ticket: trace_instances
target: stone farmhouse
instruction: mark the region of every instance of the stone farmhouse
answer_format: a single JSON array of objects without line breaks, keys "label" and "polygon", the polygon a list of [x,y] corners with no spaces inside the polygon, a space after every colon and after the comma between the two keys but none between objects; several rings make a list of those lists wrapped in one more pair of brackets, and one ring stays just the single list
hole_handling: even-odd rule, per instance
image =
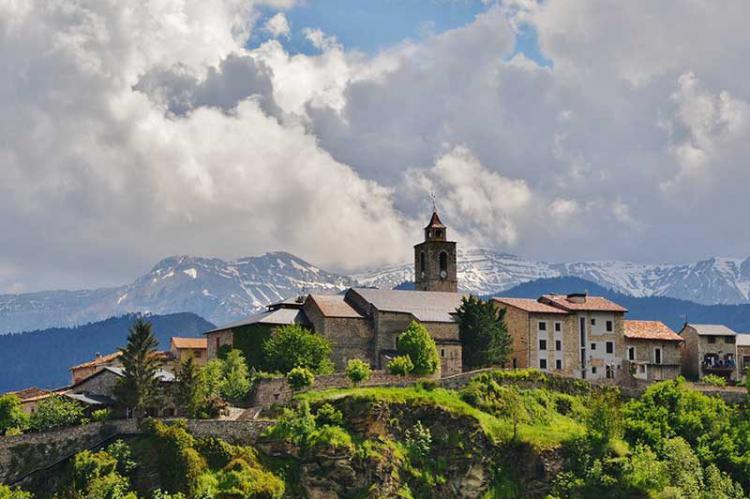
[{"label": "stone farmhouse", "polygon": [[624,325],[626,359],[629,363],[632,374],[636,379],[653,380],[662,380],[673,379],[680,375],[681,369],[681,348],[684,342],[683,338],[670,329],[667,325],[659,321],[625,320]]},{"label": "stone farmhouse", "polygon": [[682,371],[685,376],[692,379],[697,379],[709,374],[717,375],[733,381],[739,379],[739,372],[737,366],[737,348],[736,341],[738,334],[724,325],[693,324],[687,323],[679,333],[686,342],[682,351]]},{"label": "stone farmhouse", "polygon": [[405,330],[411,321],[415,320],[425,325],[436,341],[441,358],[441,374],[445,376],[461,372],[461,347],[458,334],[458,326],[454,315],[464,295],[457,292],[456,243],[447,239],[447,227],[441,222],[437,212],[433,212],[430,222],[424,229],[424,241],[414,246],[415,264],[415,291],[352,288],[340,295],[310,295],[270,305],[266,311],[239,322],[223,326],[207,332],[209,358],[214,358],[222,346],[241,347],[252,365],[255,356],[260,354],[262,343],[279,324],[300,324],[327,338],[333,346],[332,359],[337,369],[342,369],[350,359],[359,358],[367,361],[377,369],[382,369],[395,354],[397,335]]},{"label": "stone farmhouse", "polygon": [[750,368],[750,333],[745,333],[743,334],[737,334],[736,338],[737,356],[740,379],[746,377],[748,373],[748,368]]},{"label": "stone farmhouse", "polygon": [[626,309],[602,297],[590,296],[586,294],[544,295],[536,300],[528,299],[497,297],[493,299],[505,312],[505,322],[513,343],[511,359],[512,367],[538,369],[568,376],[591,379],[619,378],[624,351],[624,316]]}]

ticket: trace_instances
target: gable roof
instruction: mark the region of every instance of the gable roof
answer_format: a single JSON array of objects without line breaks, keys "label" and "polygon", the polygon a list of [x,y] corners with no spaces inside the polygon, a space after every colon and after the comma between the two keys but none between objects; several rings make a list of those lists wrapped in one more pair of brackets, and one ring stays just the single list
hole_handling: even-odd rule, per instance
[{"label": "gable roof", "polygon": [[461,303],[462,298],[466,295],[460,293],[424,291],[390,290],[367,288],[351,288],[346,294],[354,293],[370,304],[379,311],[410,314],[420,322],[455,322],[453,315]]},{"label": "gable roof", "polygon": [[587,311],[610,312],[627,312],[627,309],[603,297],[586,295],[585,300],[581,303],[574,301],[567,295],[545,294],[539,299],[545,302],[563,309],[567,311]]},{"label": "gable roof", "polygon": [[301,309],[295,308],[279,308],[267,311],[252,315],[242,320],[215,328],[204,333],[205,334],[222,331],[230,329],[258,324],[275,325],[302,324],[307,323],[307,319]]},{"label": "gable roof", "polygon": [[26,402],[48,397],[54,393],[49,390],[42,389],[35,387],[29,387],[24,389],[16,391],[5,393],[8,395],[14,395],[19,398],[22,402]]},{"label": "gable roof", "polygon": [[317,306],[317,307],[325,317],[348,318],[363,318],[363,316],[353,308],[350,304],[345,301],[345,295],[316,295],[310,294],[308,299]]},{"label": "gable roof", "polygon": [[[172,382],[176,380],[176,378],[174,374],[168,371],[161,369],[156,371],[154,378],[161,382]],[[100,371],[96,374],[103,372],[108,371],[120,377],[125,377],[125,369],[122,367],[114,367],[106,366]],[[85,379],[89,379],[95,375],[93,375]],[[77,386],[79,383],[76,383]]]},{"label": "gable roof", "polygon": [[669,328],[667,325],[660,321],[630,320],[624,320],[624,334],[626,338],[633,339],[655,340],[666,341],[684,341],[684,339]]},{"label": "gable roof", "polygon": [[98,356],[94,359],[71,367],[70,370],[73,370],[85,368],[95,367],[115,361],[122,355],[122,351],[117,351],[112,353]]},{"label": "gable roof", "polygon": [[493,300],[501,304],[509,306],[531,313],[547,313],[561,315],[566,315],[568,312],[559,308],[537,301],[539,300],[521,298],[494,297]]},{"label": "gable roof", "polygon": [[171,342],[175,348],[180,349],[207,349],[207,345],[208,341],[206,337],[201,338],[179,337],[172,337]]},{"label": "gable roof", "polygon": [[704,336],[735,336],[738,334],[726,326],[722,325],[708,324],[695,324],[689,323],[684,327],[692,327],[699,335]]}]

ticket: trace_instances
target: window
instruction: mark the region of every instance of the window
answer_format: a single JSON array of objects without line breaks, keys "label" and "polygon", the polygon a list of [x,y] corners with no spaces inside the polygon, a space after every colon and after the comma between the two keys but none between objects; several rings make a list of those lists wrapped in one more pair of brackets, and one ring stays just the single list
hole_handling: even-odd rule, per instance
[{"label": "window", "polygon": [[219,350],[221,346],[220,339],[218,336],[215,340],[216,355],[218,356],[218,350]]},{"label": "window", "polygon": [[545,321],[540,321],[538,324],[538,330],[541,331],[546,331],[547,328],[546,327],[547,325]]},{"label": "window", "polygon": [[610,341],[607,341],[605,346],[607,355],[608,354],[610,354],[614,353],[614,343]]},{"label": "window", "polygon": [[554,331],[559,332],[561,331],[561,323],[559,322],[555,322],[554,325]]},{"label": "window", "polygon": [[425,254],[424,252],[420,252],[420,259],[419,263],[420,267],[420,272],[425,272],[426,268]]},{"label": "window", "polygon": [[539,359],[539,368],[542,369],[547,369],[547,360],[542,358],[543,359]]},{"label": "window", "polygon": [[443,349],[441,349],[441,357],[445,357],[445,350]]},{"label": "window", "polygon": [[596,374],[597,372],[597,368],[594,366],[592,366],[591,369],[592,374]]},{"label": "window", "polygon": [[734,344],[735,342],[735,337],[731,336],[725,336],[725,343],[730,344]]},{"label": "window", "polygon": [[633,346],[629,347],[628,348],[628,360],[630,361],[634,361],[636,356],[635,355],[635,347],[631,347]]},{"label": "window", "polygon": [[555,362],[555,366],[557,370],[561,370],[562,368],[562,361],[561,359],[557,359]]},{"label": "window", "polygon": [[596,350],[596,343],[591,343],[591,350]]},{"label": "window", "polygon": [[709,342],[711,344],[716,343],[716,337],[714,336],[708,336],[708,344]]},{"label": "window", "polygon": [[440,253],[439,258],[439,262],[440,270],[443,271],[447,271],[448,267],[448,257],[447,253],[443,251],[443,252]]},{"label": "window", "polygon": [[661,364],[662,360],[661,355],[661,348],[658,348],[658,347],[654,349],[654,362],[657,364]]},{"label": "window", "polygon": [[595,318],[591,318],[591,325],[594,326],[596,325],[596,320]]},{"label": "window", "polygon": [[512,366],[515,370],[517,367],[517,359],[515,358],[513,358],[512,362]]},{"label": "window", "polygon": [[555,349],[556,351],[560,351],[562,350],[561,345],[561,340],[556,340],[555,343]]},{"label": "window", "polygon": [[442,236],[442,231],[441,229],[437,229],[435,232],[436,238],[441,238]]},{"label": "window", "polygon": [[193,354],[194,358],[201,358],[202,356],[202,350],[198,349],[194,349],[196,350],[193,350]]},{"label": "window", "polygon": [[543,339],[539,340],[539,350],[542,351],[546,351],[547,347],[547,341]]},{"label": "window", "polygon": [[607,322],[606,320],[606,331],[608,332],[612,332],[613,330],[613,321],[608,320]]}]

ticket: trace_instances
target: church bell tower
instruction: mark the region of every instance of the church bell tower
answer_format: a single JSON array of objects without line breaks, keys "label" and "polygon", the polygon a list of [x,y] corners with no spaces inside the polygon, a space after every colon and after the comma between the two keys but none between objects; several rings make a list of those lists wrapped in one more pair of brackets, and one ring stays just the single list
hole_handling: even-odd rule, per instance
[{"label": "church bell tower", "polygon": [[446,227],[441,221],[435,209],[430,221],[424,229],[425,241],[414,246],[415,254],[415,290],[422,291],[457,292],[457,285],[456,242],[447,240]]}]

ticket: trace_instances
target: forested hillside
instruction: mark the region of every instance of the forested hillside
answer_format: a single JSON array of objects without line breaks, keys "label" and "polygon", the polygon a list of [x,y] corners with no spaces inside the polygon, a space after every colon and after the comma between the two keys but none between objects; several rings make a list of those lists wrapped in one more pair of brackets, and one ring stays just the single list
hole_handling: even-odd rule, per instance
[{"label": "forested hillside", "polygon": [[[73,328],[55,328],[23,333],[0,335],[0,392],[20,389],[30,386],[45,388],[56,388],[68,384],[70,380],[69,367],[92,359],[96,353],[107,354],[125,345],[128,330],[137,316],[133,314],[125,315]],[[149,317],[161,349],[168,349],[171,336],[195,337],[214,327],[211,323],[194,314],[187,313],[165,315],[154,315]]]}]

